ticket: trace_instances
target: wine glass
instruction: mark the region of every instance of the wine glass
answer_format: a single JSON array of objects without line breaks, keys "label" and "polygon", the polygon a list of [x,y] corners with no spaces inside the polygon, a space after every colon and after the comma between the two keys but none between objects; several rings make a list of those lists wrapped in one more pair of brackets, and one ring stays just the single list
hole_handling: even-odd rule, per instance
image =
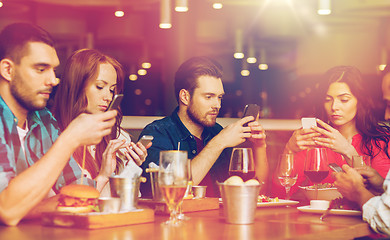
[{"label": "wine glass", "polygon": [[253,156],[251,148],[234,148],[231,156],[229,168],[229,173],[230,177],[235,175],[240,177],[245,181],[246,181],[255,177],[255,173]]},{"label": "wine glass", "polygon": [[[192,177],[191,163],[191,159],[188,159],[188,180],[187,189],[185,194],[185,198],[187,196],[193,197],[193,193],[192,188],[193,184]],[[189,220],[190,218],[182,213],[182,209],[183,201],[182,201],[179,206],[179,210],[178,219],[183,220]]]},{"label": "wine glass", "polygon": [[318,184],[324,179],[328,176],[329,172],[328,161],[327,157],[326,148],[314,148],[307,150],[307,151],[305,163],[304,173],[310,180],[314,185],[315,189],[315,199],[319,198],[318,197]]},{"label": "wine glass", "polygon": [[296,183],[298,176],[296,169],[295,170],[294,154],[290,153],[286,154],[281,154],[279,158],[279,161],[277,169],[277,175],[280,182],[283,187],[285,187],[286,193],[286,199],[289,200],[290,198],[290,190],[292,186]]},{"label": "wine glass", "polygon": [[161,151],[160,154],[159,175],[158,176],[159,186],[170,213],[170,219],[166,223],[166,224],[174,226],[180,223],[179,219],[177,218],[178,208],[180,204],[183,200],[187,187],[188,181],[188,166],[187,151],[170,150],[172,151]]}]

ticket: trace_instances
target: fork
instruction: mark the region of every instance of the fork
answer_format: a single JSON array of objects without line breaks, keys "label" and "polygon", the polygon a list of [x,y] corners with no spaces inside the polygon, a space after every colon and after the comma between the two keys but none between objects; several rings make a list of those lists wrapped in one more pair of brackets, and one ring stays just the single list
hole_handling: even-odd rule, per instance
[{"label": "fork", "polygon": [[324,219],[329,213],[331,209],[331,206],[329,206],[325,212],[320,216],[320,220],[323,221]]}]

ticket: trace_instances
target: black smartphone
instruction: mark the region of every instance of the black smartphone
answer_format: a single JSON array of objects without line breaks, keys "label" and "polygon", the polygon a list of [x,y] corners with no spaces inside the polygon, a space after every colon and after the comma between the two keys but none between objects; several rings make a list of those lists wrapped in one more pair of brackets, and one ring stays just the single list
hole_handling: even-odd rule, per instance
[{"label": "black smartphone", "polygon": [[[253,116],[255,120],[256,120],[259,114],[260,108],[261,107],[256,104],[247,104],[244,109],[243,118],[249,116]],[[248,123],[247,123],[243,125],[244,127],[248,126]]]},{"label": "black smartphone", "polygon": [[143,135],[139,141],[140,142],[146,147],[154,138],[153,136],[149,135],[144,135],[144,137]]},{"label": "black smartphone", "polygon": [[116,109],[119,107],[122,100],[124,96],[123,94],[116,94],[106,110],[107,111],[111,110]]},{"label": "black smartphone", "polygon": [[328,166],[335,172],[343,172],[343,170],[338,164],[334,163],[329,163]]}]

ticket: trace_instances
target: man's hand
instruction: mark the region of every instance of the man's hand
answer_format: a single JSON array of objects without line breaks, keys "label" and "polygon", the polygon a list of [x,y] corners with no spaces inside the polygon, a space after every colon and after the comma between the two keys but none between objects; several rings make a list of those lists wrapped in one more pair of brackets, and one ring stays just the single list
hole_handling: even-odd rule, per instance
[{"label": "man's hand", "polygon": [[357,172],[363,176],[365,185],[367,189],[371,191],[374,195],[378,195],[383,193],[384,191],[383,187],[384,179],[379,174],[376,170],[371,167],[367,166],[364,166],[356,169]]},{"label": "man's hand", "polygon": [[342,167],[345,172],[332,173],[335,179],[336,179],[334,183],[338,190],[343,196],[352,201],[356,202],[362,207],[364,203],[368,201],[374,195],[365,188],[363,178],[356,170],[350,167],[345,163]]},{"label": "man's hand", "polygon": [[253,116],[250,116],[243,118],[234,123],[231,124],[224,128],[218,135],[213,138],[218,141],[224,149],[228,147],[233,147],[238,145],[246,141],[246,139],[251,137],[251,127],[243,127],[244,124],[254,120]]},{"label": "man's hand", "polygon": [[255,147],[265,147],[266,145],[266,136],[265,131],[261,124],[259,122],[255,121],[251,122],[247,125],[250,127],[250,131],[251,135],[249,139]]}]

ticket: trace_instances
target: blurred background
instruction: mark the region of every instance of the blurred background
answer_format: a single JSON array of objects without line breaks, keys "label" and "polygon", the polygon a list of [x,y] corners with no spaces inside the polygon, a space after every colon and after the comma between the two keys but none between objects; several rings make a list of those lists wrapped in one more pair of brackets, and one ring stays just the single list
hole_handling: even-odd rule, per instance
[{"label": "blurred background", "polygon": [[192,56],[205,55],[212,57],[221,63],[224,69],[223,79],[226,93],[219,117],[240,117],[246,103],[258,103],[262,108],[262,118],[281,119],[296,119],[306,115],[311,115],[311,99],[316,80],[329,68],[336,65],[354,65],[362,71],[374,95],[380,100],[379,79],[380,68],[387,62],[390,45],[389,30],[390,0],[124,0],[0,0],[0,27],[15,22],[31,22],[43,27],[53,35],[57,43],[56,47],[62,64],[57,73],[60,78],[66,58],[74,51],[85,47],[98,49],[120,61],[124,66],[126,73],[125,99],[121,105],[125,116],[162,116],[170,114],[176,105],[173,89],[173,80],[175,72],[181,63]]}]

